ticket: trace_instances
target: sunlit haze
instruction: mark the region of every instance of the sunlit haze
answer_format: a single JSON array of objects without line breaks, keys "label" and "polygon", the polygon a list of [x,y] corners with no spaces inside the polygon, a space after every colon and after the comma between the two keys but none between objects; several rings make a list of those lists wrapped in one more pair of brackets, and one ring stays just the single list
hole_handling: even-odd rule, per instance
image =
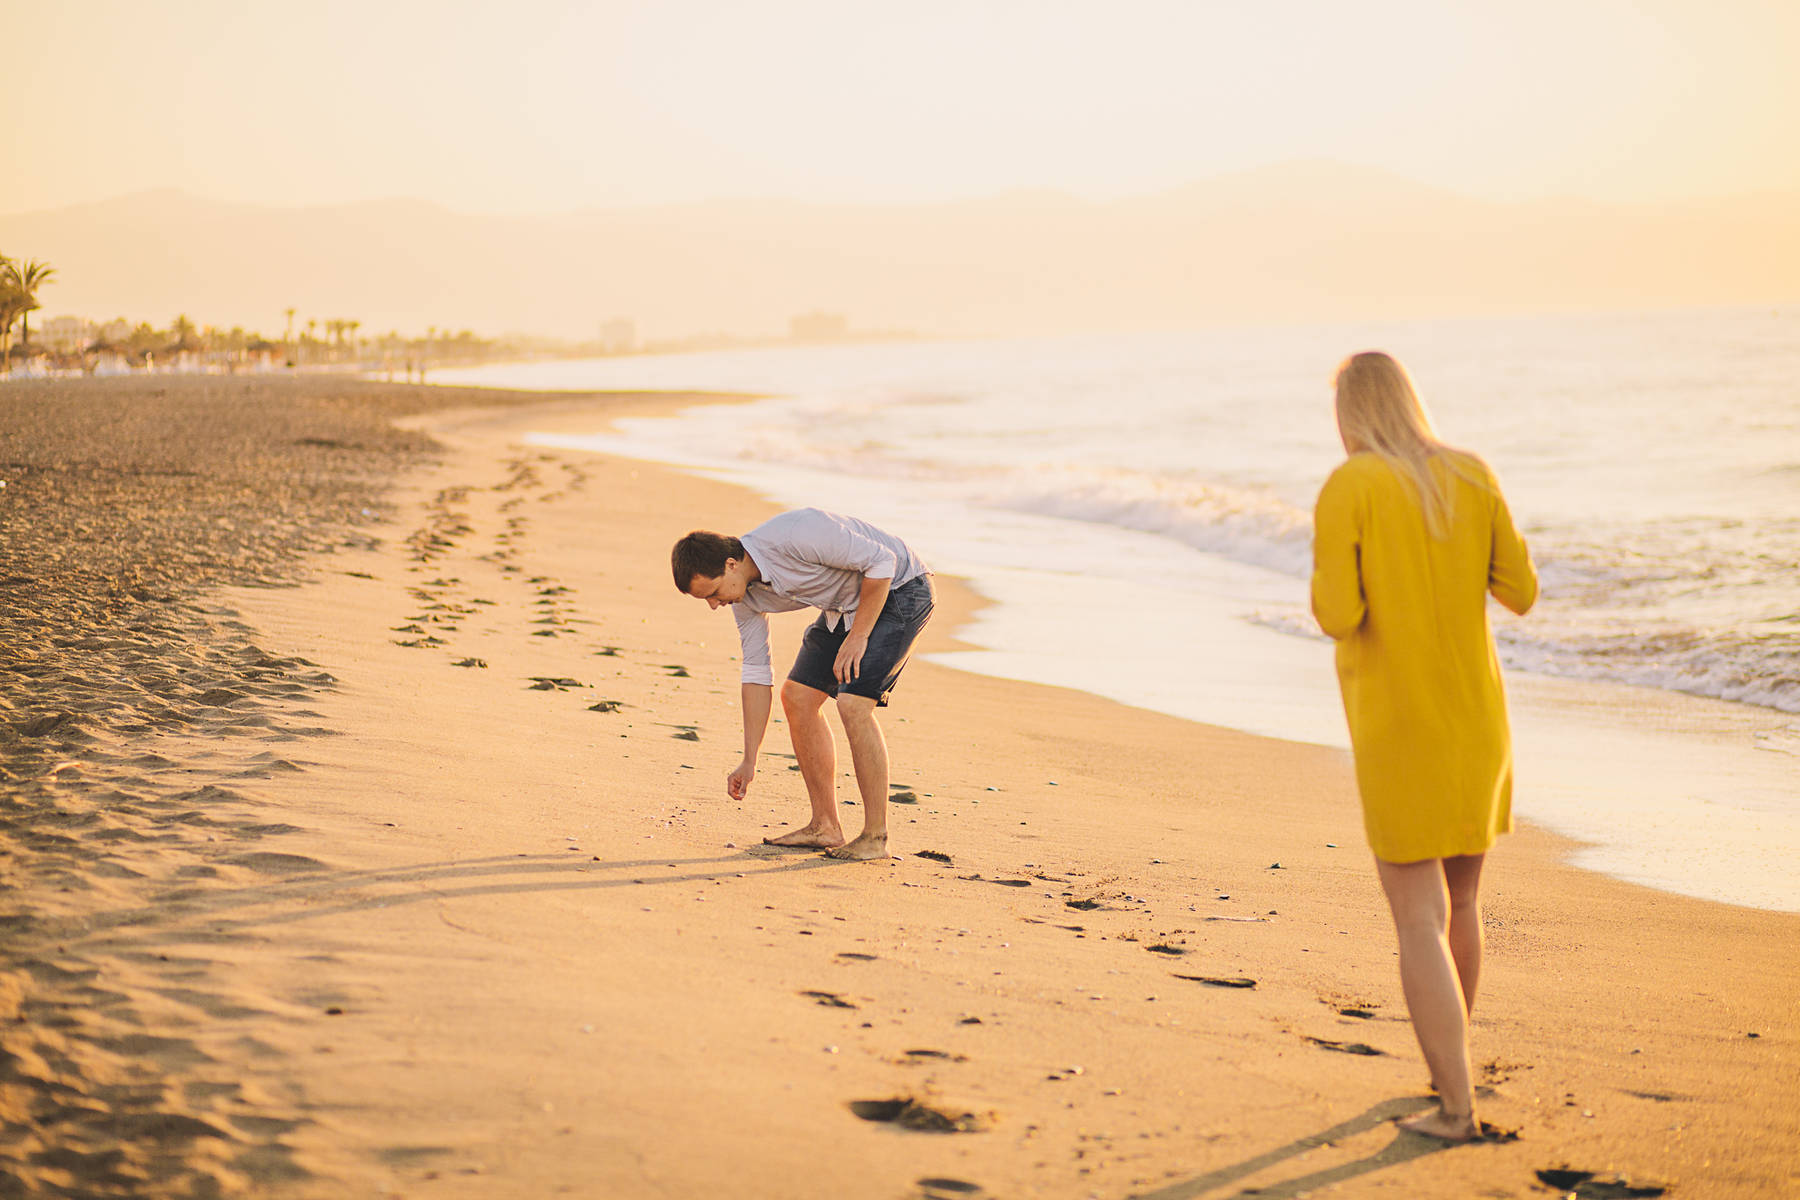
[{"label": "sunlit haze", "polygon": [[212,0],[7,2],[8,160],[0,213],[18,213],[168,186],[226,201],[297,204],[412,196],[471,213],[548,213],[595,206],[758,196],[841,202],[923,202],[1047,187],[1094,199],[1143,193],[1285,160],[1323,158],[1380,168],[1481,199],[1570,195],[1630,202],[1800,188],[1799,5],[1780,0],[1524,0],[1499,5],[1413,0],[1273,0],[1248,5],[1176,0],[925,0],[881,5],[825,0],[530,0],[504,5],[441,0],[325,0],[304,6]]}]

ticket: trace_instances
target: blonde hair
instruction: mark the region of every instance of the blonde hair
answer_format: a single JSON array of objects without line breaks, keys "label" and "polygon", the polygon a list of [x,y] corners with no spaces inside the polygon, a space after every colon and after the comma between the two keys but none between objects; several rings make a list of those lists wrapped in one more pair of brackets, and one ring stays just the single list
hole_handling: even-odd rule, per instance
[{"label": "blonde hair", "polygon": [[[1404,479],[1411,482],[1419,498],[1427,528],[1433,537],[1447,537],[1453,514],[1452,473],[1476,479],[1472,466],[1460,460],[1465,457],[1438,440],[1423,402],[1405,368],[1389,354],[1377,350],[1353,354],[1339,365],[1334,380],[1338,429],[1348,451],[1370,451],[1384,459]],[[1433,471],[1431,461],[1441,457],[1448,471]]]}]

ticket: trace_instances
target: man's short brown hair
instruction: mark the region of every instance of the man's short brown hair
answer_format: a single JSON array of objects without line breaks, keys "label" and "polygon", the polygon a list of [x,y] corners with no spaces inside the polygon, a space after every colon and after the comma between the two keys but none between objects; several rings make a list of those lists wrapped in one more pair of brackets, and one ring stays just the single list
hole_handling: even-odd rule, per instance
[{"label": "man's short brown hair", "polygon": [[675,543],[671,555],[672,572],[677,590],[687,595],[694,577],[716,578],[724,574],[726,559],[743,560],[746,556],[742,542],[736,537],[703,530],[690,532]]}]

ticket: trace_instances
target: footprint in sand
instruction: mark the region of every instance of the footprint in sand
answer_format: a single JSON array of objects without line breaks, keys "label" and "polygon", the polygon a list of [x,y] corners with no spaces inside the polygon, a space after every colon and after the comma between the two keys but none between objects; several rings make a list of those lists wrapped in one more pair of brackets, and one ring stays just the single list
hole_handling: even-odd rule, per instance
[{"label": "footprint in sand", "polygon": [[575,679],[564,677],[528,677],[532,682],[527,690],[566,690],[582,688],[589,686]]},{"label": "footprint in sand", "polygon": [[916,1200],[964,1200],[971,1197],[978,1198],[986,1192],[981,1185],[972,1182],[946,1177],[927,1177],[916,1180],[916,1186],[920,1189]]},{"label": "footprint in sand", "polygon": [[919,1048],[905,1050],[900,1061],[914,1063],[929,1060],[940,1060],[954,1062],[968,1062],[968,1056],[930,1048]]},{"label": "footprint in sand", "polygon": [[[1513,1063],[1495,1059],[1481,1065],[1479,1069],[1482,1081],[1487,1084],[1496,1085],[1510,1081],[1514,1071],[1533,1069],[1527,1064]],[[1667,1099],[1673,1097],[1661,1097]]]},{"label": "footprint in sand", "polygon": [[960,1133],[980,1132],[992,1119],[972,1112],[960,1112],[935,1106],[909,1096],[888,1099],[850,1101],[848,1106],[853,1114],[866,1121],[893,1124],[906,1129],[923,1132]]},{"label": "footprint in sand", "polygon": [[1385,1052],[1364,1043],[1356,1042],[1339,1042],[1307,1035],[1304,1040],[1326,1049],[1342,1053],[1363,1056],[1386,1056]]},{"label": "footprint in sand", "polygon": [[1635,1183],[1620,1174],[1602,1177],[1592,1172],[1564,1167],[1538,1170],[1534,1173],[1540,1182],[1560,1193],[1583,1200],[1628,1200],[1664,1196],[1668,1189],[1666,1185],[1647,1181]]},{"label": "footprint in sand", "polygon": [[1250,989],[1257,987],[1256,980],[1245,977],[1214,977],[1180,974],[1174,974],[1175,978],[1204,984],[1215,987],[1241,989]]},{"label": "footprint in sand", "polygon": [[[1491,1143],[1508,1143],[1520,1140],[1520,1132],[1519,1128],[1498,1126],[1484,1120],[1478,1121],[1479,1136],[1474,1140]],[[1659,1191],[1654,1193],[1644,1193],[1660,1195]]]}]

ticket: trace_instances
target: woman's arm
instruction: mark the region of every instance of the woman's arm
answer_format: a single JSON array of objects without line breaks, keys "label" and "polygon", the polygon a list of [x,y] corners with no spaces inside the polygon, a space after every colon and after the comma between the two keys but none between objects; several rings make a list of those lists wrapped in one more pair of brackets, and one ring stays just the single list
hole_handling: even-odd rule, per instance
[{"label": "woman's arm", "polygon": [[1494,511],[1491,524],[1492,534],[1489,575],[1489,590],[1502,605],[1519,615],[1525,614],[1535,603],[1539,589],[1538,577],[1526,543],[1517,531],[1504,497],[1496,485],[1494,489]]},{"label": "woman's arm", "polygon": [[1312,611],[1322,630],[1334,639],[1345,639],[1361,627],[1367,612],[1360,571],[1361,507],[1357,491],[1341,469],[1328,479],[1319,496],[1314,513],[1314,567],[1311,585]]}]

